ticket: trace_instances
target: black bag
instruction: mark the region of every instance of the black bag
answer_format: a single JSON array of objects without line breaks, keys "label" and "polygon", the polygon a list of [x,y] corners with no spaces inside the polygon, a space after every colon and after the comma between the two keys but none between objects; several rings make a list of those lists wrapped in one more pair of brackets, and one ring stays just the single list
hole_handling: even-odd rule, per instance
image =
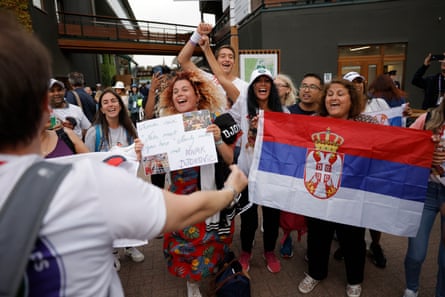
[{"label": "black bag", "polygon": [[250,278],[247,273],[243,270],[241,265],[234,255],[231,251],[226,258],[215,278],[215,292],[217,297],[250,297],[251,295]]}]

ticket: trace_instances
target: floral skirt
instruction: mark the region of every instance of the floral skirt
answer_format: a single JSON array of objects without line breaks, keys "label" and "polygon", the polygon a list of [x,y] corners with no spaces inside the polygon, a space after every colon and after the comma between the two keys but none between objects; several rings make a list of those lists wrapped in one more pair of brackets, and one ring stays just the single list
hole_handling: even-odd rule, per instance
[{"label": "floral skirt", "polygon": [[164,233],[164,255],[167,260],[169,273],[182,278],[198,281],[212,274],[215,268],[224,258],[224,256],[228,251],[233,239],[234,229],[234,224],[232,224],[230,234],[221,235],[214,231],[206,232],[206,223],[202,222],[188,227],[180,231],[168,233]]}]

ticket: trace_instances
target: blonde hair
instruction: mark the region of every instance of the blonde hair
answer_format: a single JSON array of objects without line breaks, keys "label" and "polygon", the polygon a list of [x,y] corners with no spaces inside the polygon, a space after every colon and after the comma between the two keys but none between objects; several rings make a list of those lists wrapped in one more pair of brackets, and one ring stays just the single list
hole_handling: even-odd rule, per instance
[{"label": "blonde hair", "polygon": [[191,71],[182,71],[176,73],[176,74],[169,83],[169,85],[165,88],[161,94],[157,108],[160,116],[165,116],[179,113],[176,109],[173,102],[173,87],[176,82],[180,80],[187,80],[190,82],[199,98],[198,106],[198,110],[206,109],[213,113],[222,112],[226,104],[226,98],[220,89],[211,81],[204,78],[201,74]]},{"label": "blonde hair", "polygon": [[289,89],[290,90],[289,93],[286,93],[284,100],[285,105],[288,106],[292,105],[296,103],[297,94],[297,90],[293,83],[291,78],[288,76],[284,74],[278,74],[275,79],[278,79],[284,82]]},{"label": "blonde hair", "polygon": [[442,100],[442,101],[438,107],[428,109],[428,111],[431,115],[428,121],[427,120],[424,126],[425,130],[430,130],[434,132],[432,133],[439,133],[440,129],[443,124],[445,120],[445,100]]}]

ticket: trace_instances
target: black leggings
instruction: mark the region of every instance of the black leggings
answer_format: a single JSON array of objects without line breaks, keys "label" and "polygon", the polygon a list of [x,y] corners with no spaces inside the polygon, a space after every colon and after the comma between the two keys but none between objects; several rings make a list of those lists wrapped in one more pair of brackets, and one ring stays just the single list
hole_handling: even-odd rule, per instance
[{"label": "black leggings", "polygon": [[[263,227],[264,231],[263,236],[264,252],[274,251],[279,232],[279,228],[280,210],[264,206],[262,206]],[[253,241],[255,237],[255,233],[258,227],[258,204],[253,204],[250,208],[241,214],[241,227],[240,231],[241,245],[242,250],[251,254],[252,250]],[[248,195],[248,190],[247,188],[243,191],[242,195]]]}]

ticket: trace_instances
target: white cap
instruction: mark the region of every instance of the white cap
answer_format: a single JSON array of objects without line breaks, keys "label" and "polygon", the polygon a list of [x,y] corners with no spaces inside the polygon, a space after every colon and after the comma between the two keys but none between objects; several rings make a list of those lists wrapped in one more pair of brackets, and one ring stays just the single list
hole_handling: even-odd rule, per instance
[{"label": "white cap", "polygon": [[111,88],[118,89],[125,89],[125,86],[123,82],[121,81],[116,81],[115,85]]},{"label": "white cap", "polygon": [[356,72],[350,72],[346,73],[343,77],[343,79],[347,80],[351,82],[355,79],[357,78],[361,78],[361,79],[365,80],[365,77]]},{"label": "white cap", "polygon": [[273,82],[273,77],[271,73],[268,69],[264,68],[258,68],[253,71],[251,75],[249,85],[251,85],[258,77],[262,76],[266,76],[272,80]]},{"label": "white cap", "polygon": [[53,78],[51,78],[50,81],[49,85],[49,89],[50,89],[56,84],[60,86],[61,88],[65,88],[64,83]]}]

